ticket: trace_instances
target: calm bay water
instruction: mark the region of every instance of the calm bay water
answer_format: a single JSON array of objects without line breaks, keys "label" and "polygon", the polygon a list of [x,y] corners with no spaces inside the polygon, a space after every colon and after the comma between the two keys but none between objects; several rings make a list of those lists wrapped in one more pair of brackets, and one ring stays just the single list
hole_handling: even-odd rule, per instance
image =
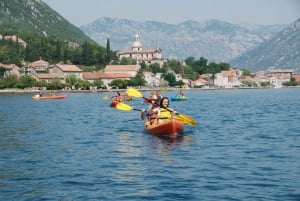
[{"label": "calm bay water", "polygon": [[[143,132],[143,122],[139,117],[140,113],[136,111],[120,111],[109,107],[109,101],[102,98],[107,95],[112,97],[113,93],[79,93],[69,94],[66,100],[38,101],[31,100],[32,94],[0,94],[0,200],[204,200],[300,200],[300,89],[252,89],[243,90],[184,91],[189,101],[171,102],[171,106],[178,112],[190,115],[198,122],[197,126],[185,126],[184,136],[176,140],[161,139]],[[147,108],[140,98],[127,103],[138,109]],[[163,92],[164,96],[172,97],[177,92]],[[143,92],[144,97],[149,92]]]}]

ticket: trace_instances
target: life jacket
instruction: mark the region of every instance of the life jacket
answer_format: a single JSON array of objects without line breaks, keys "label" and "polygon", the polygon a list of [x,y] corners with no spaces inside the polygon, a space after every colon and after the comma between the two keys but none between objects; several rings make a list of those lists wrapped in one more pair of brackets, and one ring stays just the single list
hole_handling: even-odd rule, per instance
[{"label": "life jacket", "polygon": [[171,113],[168,109],[164,108],[160,108],[160,110],[159,108],[160,112],[158,116],[158,119],[170,119],[172,117]]}]

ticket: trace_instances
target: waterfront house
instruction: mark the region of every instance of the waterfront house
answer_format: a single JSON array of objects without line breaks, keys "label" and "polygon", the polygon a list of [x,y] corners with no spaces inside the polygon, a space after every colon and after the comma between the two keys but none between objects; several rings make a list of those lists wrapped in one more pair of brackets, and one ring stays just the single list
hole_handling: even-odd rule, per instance
[{"label": "waterfront house", "polygon": [[129,73],[125,73],[119,72],[114,73],[96,72],[83,72],[83,78],[91,83],[92,83],[96,80],[101,80],[106,88],[110,88],[109,85],[112,81],[118,79],[125,80],[129,80],[135,77],[135,76]]},{"label": "waterfront house", "polygon": [[18,65],[12,64],[4,64],[0,63],[0,67],[2,67],[6,70],[5,71],[3,75],[3,77],[5,77],[14,76],[14,75],[18,77],[20,76],[20,69],[21,71],[20,67],[16,66]]},{"label": "waterfront house", "polygon": [[49,69],[50,73],[54,73],[58,74],[62,76],[66,79],[68,75],[72,75],[71,74],[75,75],[78,79],[82,79],[82,72],[83,72],[79,67],[75,65],[63,64],[57,64],[53,66],[52,66],[50,70]]},{"label": "waterfront house", "polygon": [[228,88],[239,87],[242,85],[239,79],[242,75],[242,71],[238,69],[228,69],[230,70],[222,71],[221,72],[216,74],[215,77],[214,83],[216,87],[223,88]]},{"label": "waterfront house", "polygon": [[40,74],[36,74],[32,76],[35,77],[37,80],[42,81],[46,81],[44,82],[49,83],[54,79],[58,79],[61,83],[65,83],[64,77],[62,75],[55,73],[38,73]]},{"label": "waterfront house", "polygon": [[108,74],[119,73],[124,73],[131,74],[134,78],[140,69],[140,66],[138,65],[107,65],[104,70],[104,73]]},{"label": "waterfront house", "polygon": [[151,72],[144,72],[143,75],[146,82],[146,86],[151,87],[157,87],[161,85],[162,77],[162,73],[157,73],[155,74]]},{"label": "waterfront house", "polygon": [[23,68],[25,74],[33,74],[42,73],[46,73],[48,72],[49,62],[45,61],[40,58],[41,59],[33,62],[32,62],[25,66]]}]

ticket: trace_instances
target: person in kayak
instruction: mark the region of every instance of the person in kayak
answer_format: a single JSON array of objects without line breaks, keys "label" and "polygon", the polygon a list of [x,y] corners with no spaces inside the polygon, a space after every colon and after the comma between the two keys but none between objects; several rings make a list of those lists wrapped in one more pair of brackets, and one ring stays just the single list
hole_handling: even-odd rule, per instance
[{"label": "person in kayak", "polygon": [[119,103],[122,102],[121,94],[118,92],[114,93],[116,94],[111,98],[111,105],[109,106],[114,107]]},{"label": "person in kayak", "polygon": [[157,100],[157,104],[158,106],[163,96],[162,95],[160,90],[157,90],[156,92]]},{"label": "person in kayak", "polygon": [[179,91],[176,96],[180,98],[184,98],[184,94],[183,94],[182,90],[179,90]]},{"label": "person in kayak", "polygon": [[156,119],[157,119],[159,111],[158,105],[157,103],[158,97],[154,94],[151,99],[151,104],[146,112],[144,109],[141,112],[141,119],[143,120],[147,118],[150,122],[151,125]]},{"label": "person in kayak", "polygon": [[52,89],[50,92],[50,96],[56,96],[56,95]]},{"label": "person in kayak", "polygon": [[176,111],[175,111],[171,108],[169,108],[169,99],[167,97],[163,97],[160,102],[159,112],[157,117],[158,121],[158,123],[159,123],[167,119],[171,119],[175,114],[176,116]]}]

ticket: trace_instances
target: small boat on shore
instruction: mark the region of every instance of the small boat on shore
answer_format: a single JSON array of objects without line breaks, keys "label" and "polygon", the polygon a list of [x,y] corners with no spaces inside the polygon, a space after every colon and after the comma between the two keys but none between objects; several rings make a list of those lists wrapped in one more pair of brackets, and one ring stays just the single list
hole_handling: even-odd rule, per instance
[{"label": "small boat on shore", "polygon": [[32,99],[37,100],[44,100],[59,99],[64,99],[68,96],[64,95],[56,95],[44,96],[36,95],[32,97]]},{"label": "small boat on shore", "polygon": [[166,120],[160,123],[155,122],[151,124],[150,121],[146,121],[144,125],[145,130],[149,133],[152,134],[163,137],[172,137],[172,138],[180,136],[183,133],[184,129],[184,124],[181,122],[175,119],[168,119],[170,120]]}]

